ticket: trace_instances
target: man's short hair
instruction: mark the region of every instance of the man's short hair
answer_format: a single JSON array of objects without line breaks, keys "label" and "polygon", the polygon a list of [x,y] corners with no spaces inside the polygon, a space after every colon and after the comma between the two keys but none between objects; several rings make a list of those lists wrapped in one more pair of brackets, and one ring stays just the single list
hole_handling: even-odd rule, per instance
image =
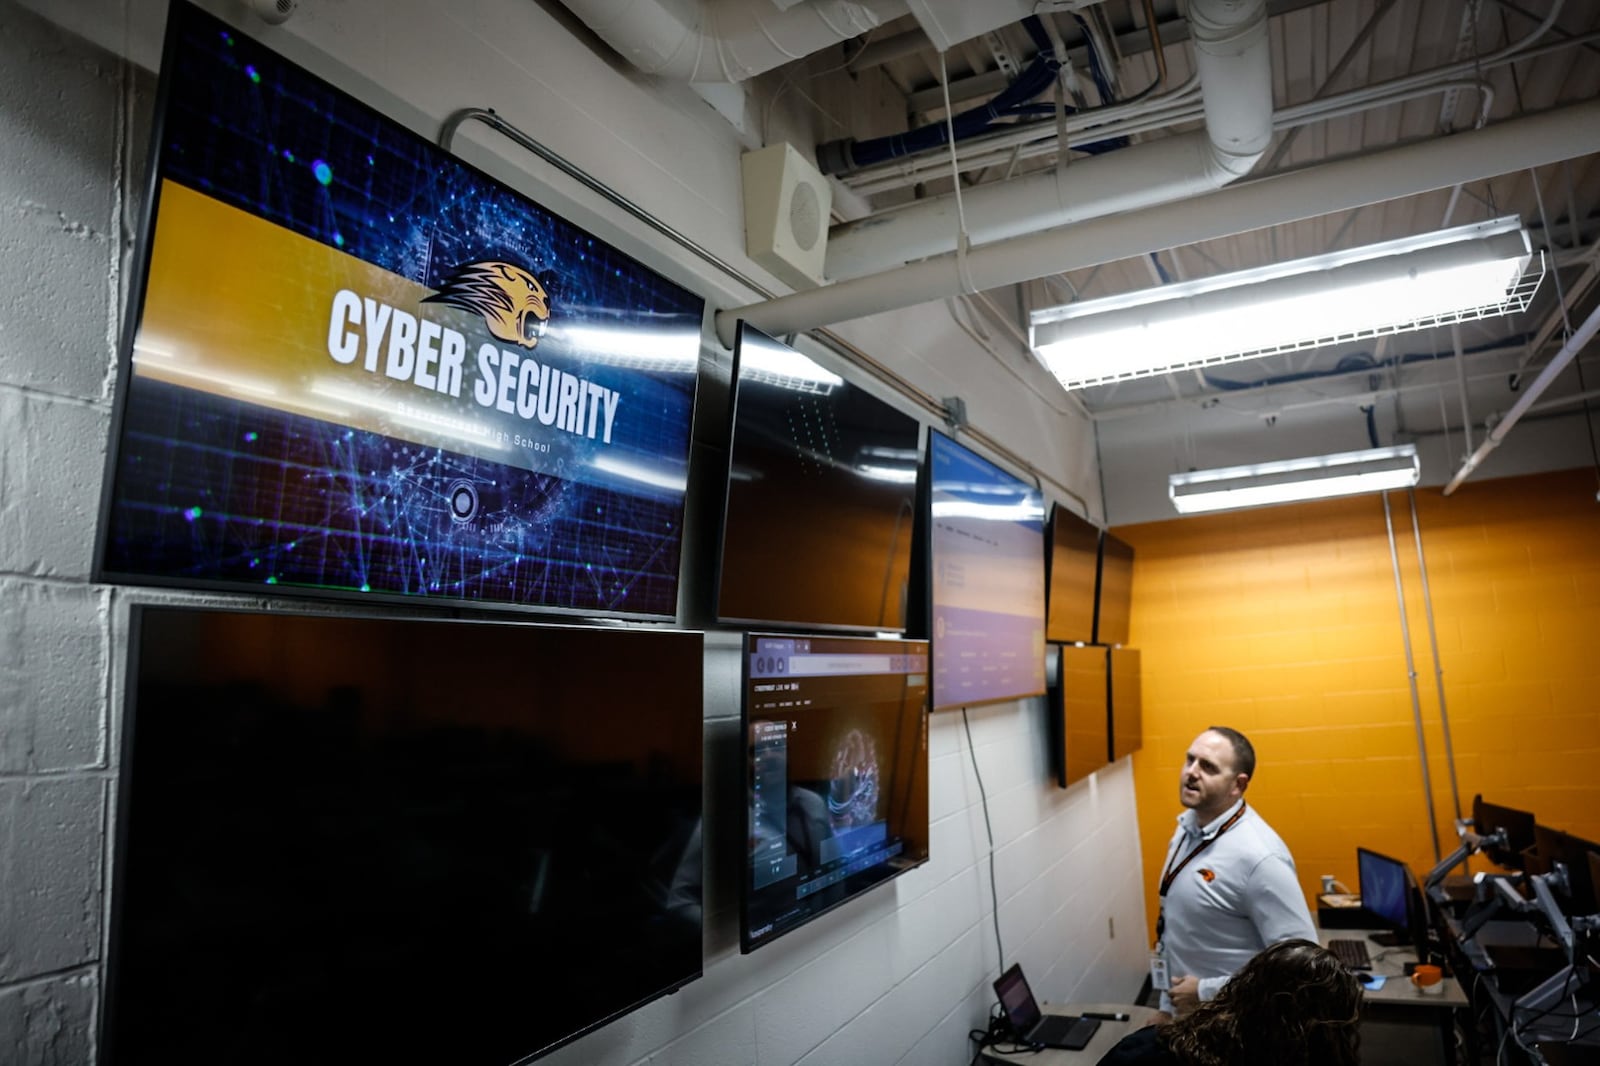
[{"label": "man's short hair", "polygon": [[1233,728],[1217,725],[1208,726],[1207,731],[1217,733],[1229,741],[1234,753],[1234,769],[1236,773],[1246,774],[1253,780],[1256,763],[1256,758],[1253,746],[1247,737]]}]

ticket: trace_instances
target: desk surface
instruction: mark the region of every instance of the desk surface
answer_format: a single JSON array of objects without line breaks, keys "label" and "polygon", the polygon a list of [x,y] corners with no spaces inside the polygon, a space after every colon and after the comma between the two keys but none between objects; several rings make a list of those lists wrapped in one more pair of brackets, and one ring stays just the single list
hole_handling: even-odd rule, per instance
[{"label": "desk surface", "polygon": [[1015,1054],[1002,1054],[985,1049],[984,1060],[995,1063],[1024,1063],[1045,1066],[1092,1066],[1128,1033],[1163,1016],[1155,1009],[1130,1004],[1071,1003],[1058,1005],[1042,1004],[1040,1009],[1047,1014],[1079,1015],[1085,1011],[1128,1014],[1128,1022],[1104,1020],[1086,1047],[1078,1051],[1047,1049],[1039,1051],[1025,1051]]},{"label": "desk surface", "polygon": [[1373,942],[1371,938],[1378,930],[1333,929],[1318,931],[1323,945],[1334,939],[1360,939],[1365,941],[1372,964],[1371,973],[1386,978],[1383,988],[1374,989],[1363,986],[1363,1000],[1370,1004],[1392,1004],[1421,1007],[1453,1008],[1466,1006],[1469,1002],[1458,979],[1448,977],[1443,980],[1443,992],[1425,993],[1415,986],[1404,973],[1405,965],[1416,961],[1415,951],[1408,945],[1385,947]]}]

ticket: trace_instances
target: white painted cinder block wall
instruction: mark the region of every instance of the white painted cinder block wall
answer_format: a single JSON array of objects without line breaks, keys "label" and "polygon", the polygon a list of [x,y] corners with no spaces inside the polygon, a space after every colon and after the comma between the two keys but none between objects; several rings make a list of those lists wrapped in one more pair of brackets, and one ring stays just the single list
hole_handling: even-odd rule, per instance
[{"label": "white painted cinder block wall", "polygon": [[[110,892],[128,603],[199,597],[98,585],[89,581],[120,325],[151,114],[150,41],[158,41],[163,5],[135,0],[0,0],[0,1063],[94,1063]],[[985,1022],[997,963],[984,814],[972,765],[973,750],[989,794],[1002,941],[1046,999],[1128,999],[1142,980],[1144,918],[1131,771],[1126,761],[1065,792],[1047,782],[1042,701],[1026,700],[971,711],[971,748],[958,713],[937,715],[930,726],[932,859],[926,866],[748,957],[738,954],[734,888],[739,857],[707,851],[706,977],[559,1051],[546,1061],[564,1064],[966,1063],[966,1031]],[[753,144],[685,88],[653,85],[600,58],[561,21],[527,0],[477,0],[442,6],[418,0],[304,0],[297,18],[276,32],[246,22],[250,31],[428,135],[458,106],[489,106],[744,270],[761,275],[743,256],[736,154]],[[1092,428],[1050,406],[1044,376],[1013,352],[985,353],[956,329],[946,308],[937,305],[842,326],[851,341],[933,396],[963,396],[972,420],[1044,471],[1052,496],[1075,495],[1100,515]],[[724,307],[749,301],[747,293],[590,194],[483,132],[458,140],[462,154]],[[707,658],[708,792],[723,796],[738,753],[736,633],[710,633]],[[218,0],[212,10],[237,19],[237,8]],[[250,604],[248,598],[207,596],[206,601]]]}]

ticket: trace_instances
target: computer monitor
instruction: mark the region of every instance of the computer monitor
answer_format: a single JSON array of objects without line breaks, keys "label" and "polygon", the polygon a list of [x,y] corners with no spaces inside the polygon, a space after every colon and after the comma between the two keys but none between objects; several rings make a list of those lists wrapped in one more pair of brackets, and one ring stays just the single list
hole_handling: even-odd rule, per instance
[{"label": "computer monitor", "polygon": [[740,905],[741,949],[747,954],[929,860],[929,770],[927,740],[929,642],[832,635],[749,634],[745,636],[741,717],[745,741],[743,765],[747,850]]},{"label": "computer monitor", "polygon": [[281,596],[419,602],[664,620],[676,618],[704,299],[192,4],[172,3],[156,105],[151,181],[132,259],[95,570],[104,581]]},{"label": "computer monitor", "polygon": [[1428,953],[1428,919],[1423,896],[1409,867],[1404,862],[1358,846],[1358,879],[1363,909],[1382,924],[1389,935],[1374,937],[1375,942],[1395,945],[1408,943],[1416,952],[1419,960],[1425,960]]},{"label": "computer monitor", "polygon": [[1546,872],[1551,872],[1557,863],[1565,866],[1568,885],[1566,894],[1556,894],[1565,914],[1575,917],[1591,915],[1600,911],[1600,905],[1591,871],[1591,857],[1600,855],[1600,844],[1542,825],[1535,825],[1535,851]]},{"label": "computer monitor", "polygon": [[1046,705],[1052,775],[1061,789],[1087,778],[1110,763],[1110,693],[1108,649],[1101,645],[1049,645],[1052,652],[1047,661],[1056,667],[1048,680]]},{"label": "computer monitor", "polygon": [[520,1062],[541,1055],[698,978],[702,970],[703,636],[645,627],[585,627],[140,605],[131,614],[102,1057],[109,1064],[226,1062]]},{"label": "computer monitor", "polygon": [[1482,851],[1491,861],[1505,868],[1522,869],[1524,865],[1523,851],[1534,844],[1535,817],[1529,812],[1488,803],[1478,794],[1473,799],[1473,817],[1474,831],[1480,836],[1488,836],[1499,830],[1504,830],[1507,842],[1502,846],[1487,847]]},{"label": "computer monitor", "polygon": [[742,322],[735,345],[734,403],[717,604],[718,620],[880,631],[904,629],[920,452],[920,427],[915,418]]},{"label": "computer monitor", "polygon": [[1358,866],[1359,890],[1363,908],[1395,930],[1408,928],[1411,917],[1411,910],[1407,894],[1409,871],[1405,864],[1364,848],[1358,848]]}]

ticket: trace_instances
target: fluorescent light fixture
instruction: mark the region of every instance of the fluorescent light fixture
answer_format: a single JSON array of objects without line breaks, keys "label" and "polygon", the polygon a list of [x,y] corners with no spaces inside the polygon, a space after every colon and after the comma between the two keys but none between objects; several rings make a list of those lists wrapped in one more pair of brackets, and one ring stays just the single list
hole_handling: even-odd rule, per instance
[{"label": "fluorescent light fixture", "polygon": [[1391,490],[1416,486],[1420,476],[1420,461],[1414,444],[1396,446],[1169,475],[1169,495],[1177,511],[1184,514],[1247,508],[1289,502]]},{"label": "fluorescent light fixture", "polygon": [[1535,270],[1528,237],[1516,215],[1225,275],[1034,311],[1030,317],[1030,341],[1037,354],[1068,390],[1525,310],[1544,273],[1542,255]]}]

